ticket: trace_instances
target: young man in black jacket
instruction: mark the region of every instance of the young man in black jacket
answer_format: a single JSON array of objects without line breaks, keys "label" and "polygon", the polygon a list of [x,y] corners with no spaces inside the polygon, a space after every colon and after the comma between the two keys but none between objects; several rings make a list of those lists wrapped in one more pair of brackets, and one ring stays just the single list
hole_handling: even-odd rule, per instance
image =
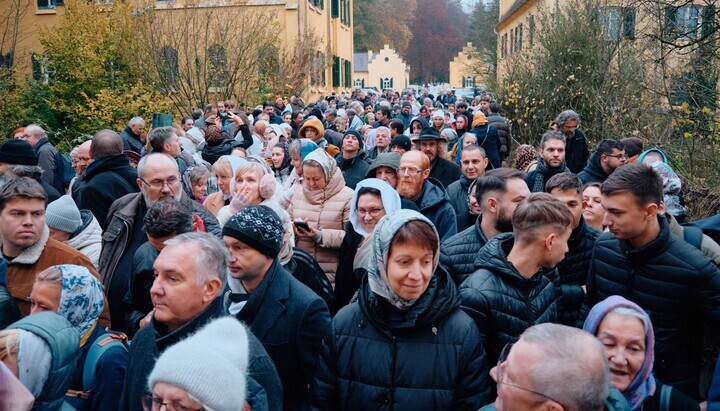
[{"label": "young man in black jacket", "polygon": [[603,223],[610,230],[599,237],[594,248],[587,279],[587,294],[580,313],[579,322],[585,319],[589,310],[597,303],[612,295],[620,295],[634,302],[648,312],[655,331],[655,375],[661,381],[698,399],[704,324],[720,325],[720,270],[701,251],[670,233],[667,221],[663,215],[663,185],[660,176],[651,168],[642,164],[629,164],[619,168],[606,179],[602,186],[602,203],[606,211]]}]

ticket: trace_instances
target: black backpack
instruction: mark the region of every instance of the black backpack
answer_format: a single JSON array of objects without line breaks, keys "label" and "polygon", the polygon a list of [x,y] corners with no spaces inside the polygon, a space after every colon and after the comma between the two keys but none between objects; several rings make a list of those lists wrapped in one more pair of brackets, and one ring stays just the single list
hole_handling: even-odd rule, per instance
[{"label": "black backpack", "polygon": [[72,167],[71,158],[67,155],[56,152],[55,157],[55,166],[53,180],[53,187],[61,194],[65,193],[75,175],[75,171]]}]

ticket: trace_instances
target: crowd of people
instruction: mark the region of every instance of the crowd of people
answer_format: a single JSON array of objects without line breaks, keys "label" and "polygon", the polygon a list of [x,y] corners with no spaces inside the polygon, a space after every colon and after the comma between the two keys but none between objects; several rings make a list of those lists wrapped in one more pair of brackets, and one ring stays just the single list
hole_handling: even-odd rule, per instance
[{"label": "crowd of people", "polygon": [[424,90],[402,94],[390,90],[368,95],[358,89],[351,95],[331,95],[307,106],[299,94],[248,109],[224,100],[194,111],[172,126],[149,127],[142,117],[133,117],[123,131],[100,130],[65,156],[52,145],[45,130],[34,123],[17,129],[0,148],[0,410],[214,410],[567,410],[720,410],[720,368],[715,369],[720,342],[720,247],[712,238],[682,225],[687,218],[680,180],[660,148],[644,149],[642,138],[602,139],[591,153],[577,113],[567,109],[551,121],[538,146],[519,145],[492,94],[457,100],[451,92],[436,97]]}]

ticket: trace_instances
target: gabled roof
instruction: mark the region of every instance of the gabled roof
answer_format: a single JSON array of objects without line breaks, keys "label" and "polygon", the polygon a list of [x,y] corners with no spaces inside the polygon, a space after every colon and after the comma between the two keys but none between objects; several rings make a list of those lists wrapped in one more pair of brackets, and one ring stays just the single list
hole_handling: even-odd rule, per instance
[{"label": "gabled roof", "polygon": [[498,26],[501,24],[520,8],[520,7],[532,0],[515,0],[511,7],[500,17],[498,24]]}]

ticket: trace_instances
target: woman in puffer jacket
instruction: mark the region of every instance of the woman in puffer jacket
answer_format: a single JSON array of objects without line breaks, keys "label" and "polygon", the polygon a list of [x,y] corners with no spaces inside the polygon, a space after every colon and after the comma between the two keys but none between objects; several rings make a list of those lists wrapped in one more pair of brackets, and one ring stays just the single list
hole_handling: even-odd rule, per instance
[{"label": "woman in puffer jacket", "polygon": [[479,333],[472,319],[460,309],[460,295],[449,275],[439,264],[439,237],[432,223],[420,213],[410,210],[399,210],[382,218],[374,229],[368,274],[364,277],[356,301],[341,309],[333,320],[333,330],[330,341],[324,341],[311,392],[311,408],[319,410],[451,410],[476,410],[493,400],[487,362]]},{"label": "woman in puffer jacket", "polygon": [[345,181],[334,159],[327,154],[322,148],[318,148],[305,157],[302,167],[303,183],[295,185],[292,199],[289,206],[288,211],[293,222],[305,222],[308,226],[294,224],[296,243],[297,247],[307,252],[315,258],[334,286],[335,274],[339,259],[339,250],[345,236],[344,225],[349,220],[350,202],[353,195],[353,190],[345,186]]}]

